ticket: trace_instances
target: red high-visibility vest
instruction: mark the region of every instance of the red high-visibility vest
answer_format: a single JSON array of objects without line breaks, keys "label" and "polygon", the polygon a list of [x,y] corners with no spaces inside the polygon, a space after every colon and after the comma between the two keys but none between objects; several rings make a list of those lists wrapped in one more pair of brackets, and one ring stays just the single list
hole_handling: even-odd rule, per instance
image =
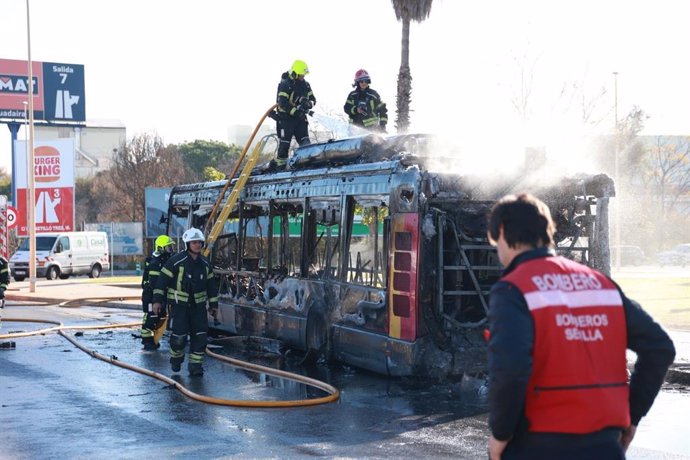
[{"label": "red high-visibility vest", "polygon": [[626,427],[630,425],[628,382],[626,364],[626,323],[620,292],[608,278],[593,269],[561,257],[543,257],[521,263],[501,280],[514,284],[523,294],[534,322],[533,370],[528,383],[525,410],[530,432],[589,433],[608,427]]}]

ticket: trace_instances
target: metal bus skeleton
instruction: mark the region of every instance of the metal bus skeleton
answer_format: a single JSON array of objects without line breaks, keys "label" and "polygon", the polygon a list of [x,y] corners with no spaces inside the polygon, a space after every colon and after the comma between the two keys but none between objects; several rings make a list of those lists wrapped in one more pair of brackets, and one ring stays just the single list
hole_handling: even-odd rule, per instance
[{"label": "metal bus skeleton", "polygon": [[[256,168],[250,176],[211,250],[211,260],[220,283],[220,311],[213,327],[233,334],[273,338],[315,357],[325,357],[390,376],[424,376],[438,378],[485,370],[488,291],[503,270],[486,237],[486,214],[496,200],[507,193],[528,190],[548,202],[558,227],[559,252],[608,273],[609,265],[608,234],[608,200],[614,195],[613,182],[607,175],[562,178],[549,187],[531,185],[525,177],[491,180],[432,170],[430,166],[433,147],[427,135],[402,135],[383,138],[375,134],[296,148],[287,171]],[[226,180],[175,186],[170,196],[168,222],[181,219],[189,227],[204,228]]]}]

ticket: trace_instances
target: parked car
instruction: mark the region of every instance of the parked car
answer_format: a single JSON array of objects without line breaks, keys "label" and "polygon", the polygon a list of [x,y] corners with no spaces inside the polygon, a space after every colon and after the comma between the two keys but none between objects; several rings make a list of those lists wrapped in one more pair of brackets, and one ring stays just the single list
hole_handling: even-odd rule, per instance
[{"label": "parked car", "polygon": [[690,264],[690,244],[679,244],[671,250],[662,252],[657,255],[658,262],[661,266],[668,265],[679,265],[683,267]]},{"label": "parked car", "polygon": [[644,252],[640,247],[632,245],[623,245],[619,246],[610,246],[610,254],[612,263],[615,263],[617,251],[620,251],[620,265],[632,265],[637,266],[643,264],[646,259]]}]

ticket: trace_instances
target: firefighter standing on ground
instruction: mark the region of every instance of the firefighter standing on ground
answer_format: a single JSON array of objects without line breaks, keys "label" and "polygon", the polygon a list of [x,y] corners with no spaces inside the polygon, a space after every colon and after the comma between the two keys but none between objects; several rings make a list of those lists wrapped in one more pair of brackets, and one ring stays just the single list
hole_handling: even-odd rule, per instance
[{"label": "firefighter standing on ground", "polygon": [[[500,261],[506,268],[502,277],[491,289],[489,311],[490,328],[489,351],[489,426],[491,431],[489,450],[491,459],[623,459],[640,420],[650,409],[675,354],[673,343],[661,327],[635,302],[629,299],[611,279],[593,269],[556,255],[553,251],[555,230],[549,209],[544,203],[528,194],[504,197],[492,209],[489,219],[489,239],[497,248]],[[635,368],[628,382],[626,347],[638,354]]]},{"label": "firefighter standing on ground", "polygon": [[6,291],[10,283],[10,274],[8,261],[2,256],[0,256],[0,302],[4,302],[5,295],[5,291]]},{"label": "firefighter standing on ground", "polygon": [[194,227],[184,232],[182,237],[187,249],[175,255],[168,260],[161,271],[154,293],[154,312],[159,311],[162,303],[167,301],[171,308],[170,364],[173,372],[179,372],[183,361],[188,337],[190,338],[190,344],[188,370],[191,376],[203,376],[202,364],[207,342],[208,318],[206,306],[208,302],[208,313],[215,318],[218,310],[218,288],[210,263],[201,253],[205,239],[202,232]]},{"label": "firefighter standing on ground", "polygon": [[145,350],[156,350],[160,345],[154,341],[154,331],[159,325],[159,320],[166,316],[165,302],[158,313],[152,312],[153,294],[154,288],[163,266],[173,253],[174,249],[174,241],[166,235],[161,235],[156,238],[154,245],[154,252],[145,260],[141,286],[142,288],[142,305],[144,314],[141,331],[142,341]]},{"label": "firefighter standing on ground", "polygon": [[386,132],[387,118],[387,108],[385,103],[381,99],[380,95],[370,87],[371,80],[367,70],[361,69],[356,72],[353,87],[357,88],[349,93],[344,108],[345,113],[349,116],[351,122],[355,125],[371,130]]},{"label": "firefighter standing on ground", "polygon": [[279,167],[284,167],[287,161],[290,144],[293,136],[300,146],[310,144],[307,116],[311,111],[316,101],[310,85],[305,79],[305,75],[309,73],[307,65],[304,61],[295,60],[290,71],[283,73],[277,91],[277,133],[280,140],[276,162]]}]

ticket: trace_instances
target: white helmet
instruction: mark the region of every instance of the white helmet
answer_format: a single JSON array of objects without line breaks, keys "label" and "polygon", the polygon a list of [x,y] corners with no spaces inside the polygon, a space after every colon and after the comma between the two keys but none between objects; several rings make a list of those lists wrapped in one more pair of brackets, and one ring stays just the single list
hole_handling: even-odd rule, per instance
[{"label": "white helmet", "polygon": [[203,233],[198,229],[194,228],[190,228],[183,233],[182,239],[185,244],[194,241],[200,241],[204,242],[205,240]]}]

